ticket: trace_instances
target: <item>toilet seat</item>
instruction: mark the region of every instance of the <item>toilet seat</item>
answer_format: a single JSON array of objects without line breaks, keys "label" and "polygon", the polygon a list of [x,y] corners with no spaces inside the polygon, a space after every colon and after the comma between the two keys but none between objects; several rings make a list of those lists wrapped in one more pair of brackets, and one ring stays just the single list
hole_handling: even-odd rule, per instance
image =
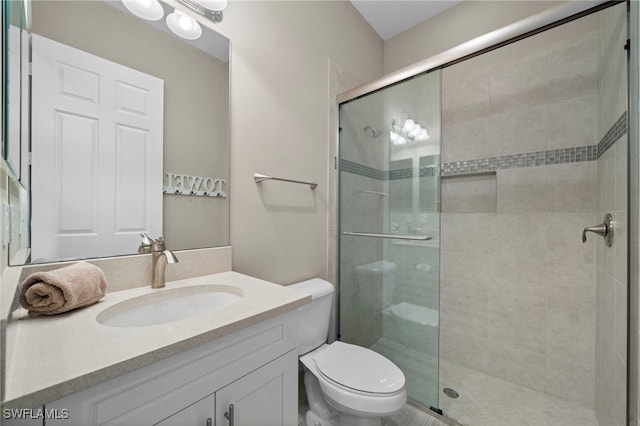
[{"label": "toilet seat", "polygon": [[336,342],[314,357],[318,371],[327,379],[339,385],[367,394],[393,394],[403,389],[405,384],[405,377],[401,370],[385,357],[369,349],[342,342]]},{"label": "toilet seat", "polygon": [[[372,350],[340,342],[335,342],[330,345],[325,345],[310,353],[305,355],[300,359],[307,368],[309,372],[315,376],[322,390],[324,398],[329,405],[342,412],[351,415],[368,417],[373,416],[390,416],[400,412],[406,401],[405,379],[402,371],[390,361]],[[367,388],[367,379],[362,375],[365,370],[370,377],[382,378],[389,377],[396,379],[388,382],[394,384],[385,387],[384,383]],[[360,370],[360,374],[349,375],[346,371],[350,369]]]}]

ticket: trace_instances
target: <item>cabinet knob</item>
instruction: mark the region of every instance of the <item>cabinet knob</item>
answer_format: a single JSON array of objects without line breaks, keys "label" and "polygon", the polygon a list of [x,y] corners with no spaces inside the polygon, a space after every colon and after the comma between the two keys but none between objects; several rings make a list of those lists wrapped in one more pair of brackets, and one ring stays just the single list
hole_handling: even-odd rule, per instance
[{"label": "cabinet knob", "polygon": [[234,426],[234,405],[232,404],[230,404],[228,408],[228,412],[226,412],[225,411],[224,416],[229,422],[229,426]]},{"label": "cabinet knob", "polygon": [[207,418],[206,422],[206,426],[212,426],[212,420],[211,418]]}]

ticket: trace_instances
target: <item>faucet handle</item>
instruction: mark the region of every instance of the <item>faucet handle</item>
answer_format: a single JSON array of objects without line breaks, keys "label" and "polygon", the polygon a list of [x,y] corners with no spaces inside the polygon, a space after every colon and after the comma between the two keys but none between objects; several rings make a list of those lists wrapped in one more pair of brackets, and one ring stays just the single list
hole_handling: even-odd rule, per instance
[{"label": "faucet handle", "polygon": [[165,240],[163,236],[160,236],[159,238],[153,241],[152,247],[152,251],[157,252],[161,252],[165,250]]},{"label": "faucet handle", "polygon": [[142,238],[142,244],[149,245],[153,244],[153,240],[149,235],[147,232],[141,232],[140,235]]},{"label": "faucet handle", "polygon": [[152,238],[145,232],[141,232],[140,235],[142,238],[142,240],[138,250],[139,253],[150,253],[152,249],[153,242],[154,242]]}]

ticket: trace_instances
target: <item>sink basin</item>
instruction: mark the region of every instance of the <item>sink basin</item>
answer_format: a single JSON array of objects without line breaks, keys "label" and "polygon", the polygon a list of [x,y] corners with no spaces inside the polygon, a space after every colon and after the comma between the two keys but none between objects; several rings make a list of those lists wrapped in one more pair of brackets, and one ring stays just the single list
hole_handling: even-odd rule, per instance
[{"label": "sink basin", "polygon": [[105,326],[120,327],[142,327],[169,323],[220,310],[236,302],[242,298],[243,294],[242,290],[234,286],[220,285],[202,285],[163,290],[137,297],[121,302],[106,309],[99,313],[96,318],[97,322]]}]

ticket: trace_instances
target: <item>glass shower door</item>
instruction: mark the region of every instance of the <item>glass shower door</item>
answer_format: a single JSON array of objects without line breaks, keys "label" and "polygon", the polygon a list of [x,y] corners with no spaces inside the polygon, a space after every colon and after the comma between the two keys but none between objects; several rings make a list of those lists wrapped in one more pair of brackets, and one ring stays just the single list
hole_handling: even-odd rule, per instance
[{"label": "glass shower door", "polygon": [[440,120],[440,71],[433,71],[340,105],[340,340],[369,348],[385,356],[401,368],[405,375],[408,399],[426,407],[438,407],[439,279],[439,252],[440,218],[439,209]]}]

